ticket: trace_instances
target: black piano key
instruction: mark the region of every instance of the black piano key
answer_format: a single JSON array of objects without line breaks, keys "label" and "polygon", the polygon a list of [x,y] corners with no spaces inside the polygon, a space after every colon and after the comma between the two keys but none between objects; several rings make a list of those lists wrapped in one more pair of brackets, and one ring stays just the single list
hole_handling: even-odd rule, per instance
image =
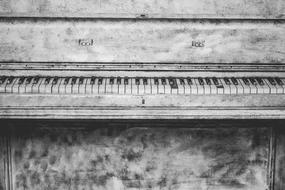
[{"label": "black piano key", "polygon": [[121,85],[121,77],[117,77],[117,84],[120,85]]},{"label": "black piano key", "polygon": [[51,77],[47,77],[44,82],[45,85],[49,84],[51,79]]},{"label": "black piano key", "polygon": [[33,78],[34,77],[27,77],[25,83],[26,85],[30,84]]},{"label": "black piano key", "polygon": [[114,77],[110,77],[110,82],[109,80],[110,85],[113,85],[114,83]]},{"label": "black piano key", "polygon": [[244,85],[250,85],[249,79],[244,77],[242,77],[242,81],[246,84]]},{"label": "black piano key", "polygon": [[253,77],[249,78],[250,81],[252,85],[257,85],[257,80],[256,82],[255,78],[251,78]]},{"label": "black piano key", "polygon": [[198,81],[200,85],[204,85],[204,82],[202,78],[200,77],[199,76]]},{"label": "black piano key", "polygon": [[156,76],[154,79],[154,83],[155,85],[159,85],[159,80]]},{"label": "black piano key", "polygon": [[212,78],[214,85],[218,86],[219,84],[219,82],[217,78],[215,77]]},{"label": "black piano key", "polygon": [[257,81],[260,86],[264,86],[264,81],[260,78],[256,78]]},{"label": "black piano key", "polygon": [[231,80],[234,85],[238,85],[238,82],[236,78],[232,77],[231,76]]},{"label": "black piano key", "polygon": [[177,81],[173,78],[169,78],[168,80],[169,80],[170,87],[173,89],[178,89]]},{"label": "black piano key", "polygon": [[161,81],[162,85],[166,85],[166,78],[162,77],[164,78],[161,78]]},{"label": "black piano key", "polygon": [[129,83],[129,78],[128,77],[124,77],[124,85],[128,85]]},{"label": "black piano key", "polygon": [[275,86],[276,85],[276,81],[271,77],[270,77],[268,78],[267,78],[271,85]]},{"label": "black piano key", "polygon": [[54,77],[52,83],[54,85],[56,85],[58,83],[59,77]]},{"label": "black piano key", "polygon": [[181,85],[185,85],[185,82],[183,78],[180,78],[179,80]]},{"label": "black piano key", "polygon": [[90,81],[90,85],[94,85],[95,83],[96,77],[91,77]]},{"label": "black piano key", "polygon": [[37,76],[37,77],[34,78],[33,83],[34,84],[38,84],[38,83],[40,79],[41,78]]},{"label": "black piano key", "polygon": [[19,85],[22,85],[24,82],[26,78],[25,77],[21,77],[18,82]]},{"label": "black piano key", "polygon": [[12,84],[13,80],[14,82],[15,77],[11,76],[9,78],[8,76],[7,83],[8,84]]},{"label": "black piano key", "polygon": [[148,83],[147,78],[143,78],[143,85],[148,85]]},{"label": "black piano key", "polygon": [[206,77],[205,80],[207,85],[211,85],[212,83],[210,79],[211,78]]},{"label": "black piano key", "polygon": [[2,84],[6,81],[7,77],[3,76],[1,76],[0,79],[0,84]]},{"label": "black piano key", "polygon": [[226,85],[231,85],[231,83],[228,77],[225,77],[223,78]]},{"label": "black piano key", "polygon": [[69,83],[70,79],[69,77],[68,77],[64,79],[64,85],[67,85]]},{"label": "black piano key", "polygon": [[284,84],[280,78],[276,77],[274,78],[278,85],[282,85],[280,86],[284,85]]},{"label": "black piano key", "polygon": [[103,77],[99,77],[98,80],[98,85],[102,85],[103,83]]},{"label": "black piano key", "polygon": [[71,82],[72,85],[76,84],[77,78],[78,77],[72,77]]},{"label": "black piano key", "polygon": [[188,78],[186,79],[188,84],[189,85],[193,85],[193,82],[190,77],[186,77]]},{"label": "black piano key", "polygon": [[82,85],[84,81],[84,77],[80,77],[79,80],[79,84]]},{"label": "black piano key", "polygon": [[140,85],[140,79],[139,78],[135,78],[135,83],[136,85]]}]

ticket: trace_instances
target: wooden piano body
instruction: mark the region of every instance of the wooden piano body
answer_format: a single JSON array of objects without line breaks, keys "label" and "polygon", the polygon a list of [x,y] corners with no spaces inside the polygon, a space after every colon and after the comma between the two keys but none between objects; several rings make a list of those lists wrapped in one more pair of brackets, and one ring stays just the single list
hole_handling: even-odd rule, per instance
[{"label": "wooden piano body", "polygon": [[223,190],[285,190],[285,134],[284,130],[285,108],[285,2],[280,0],[248,2],[244,1],[172,0],[125,1],[113,0],[76,1],[72,0],[20,1],[4,0],[0,2],[0,79],[0,190],[32,189],[97,189],[132,190],[136,189]]}]

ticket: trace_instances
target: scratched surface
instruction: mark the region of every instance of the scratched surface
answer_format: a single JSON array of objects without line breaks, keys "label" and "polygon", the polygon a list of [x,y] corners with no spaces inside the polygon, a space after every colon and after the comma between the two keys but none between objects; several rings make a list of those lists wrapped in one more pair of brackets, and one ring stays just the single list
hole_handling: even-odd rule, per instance
[{"label": "scratched surface", "polygon": [[262,128],[221,128],[207,129],[167,128],[163,127],[157,128],[133,128],[109,127],[107,128],[83,128],[79,129],[49,128],[36,129],[15,135],[12,141],[13,171],[13,179],[14,189],[27,189],[31,190],[44,189],[82,189],[89,190],[93,189],[100,190],[148,190],[152,189],[159,190],[259,190],[267,190],[267,173],[269,138],[269,130]]},{"label": "scratched surface", "polygon": [[0,61],[41,62],[157,62],[216,63],[285,63],[285,22],[271,22],[235,21],[231,22],[223,21],[137,21],[122,20],[118,21],[106,20],[83,21],[45,20],[29,20],[7,21],[0,22]]},{"label": "scratched surface", "polygon": [[0,0],[0,15],[7,16],[36,16],[41,17],[48,16],[52,17],[56,16],[63,17],[134,17],[147,18],[151,17],[162,18],[160,17],[175,18],[285,18],[285,4],[284,0],[214,0],[143,0],[68,0]]}]

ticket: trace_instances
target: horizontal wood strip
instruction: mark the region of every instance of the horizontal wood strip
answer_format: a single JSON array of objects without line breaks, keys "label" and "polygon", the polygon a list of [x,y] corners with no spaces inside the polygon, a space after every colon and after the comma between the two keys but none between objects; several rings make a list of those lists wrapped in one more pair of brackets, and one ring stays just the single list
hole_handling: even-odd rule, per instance
[{"label": "horizontal wood strip", "polygon": [[253,0],[249,1],[239,0],[221,0],[217,1],[205,0],[149,0],[145,1],[137,0],[109,0],[107,1],[101,0],[40,0],[36,1],[28,0],[2,0],[0,3],[0,16],[16,16],[39,17],[94,17],[135,18],[139,17],[140,18],[267,18],[276,19],[285,18],[285,2],[282,0]]},{"label": "horizontal wood strip", "polygon": [[23,21],[13,21],[9,22],[3,21],[0,24],[0,61],[5,62],[9,61],[32,62],[118,62],[166,62],[171,63],[175,62],[198,63],[285,63],[285,24],[282,22],[240,22],[188,21],[132,21],[128,20],[114,21],[110,20],[80,21],[66,21],[62,20],[44,21],[33,21],[25,20]]}]

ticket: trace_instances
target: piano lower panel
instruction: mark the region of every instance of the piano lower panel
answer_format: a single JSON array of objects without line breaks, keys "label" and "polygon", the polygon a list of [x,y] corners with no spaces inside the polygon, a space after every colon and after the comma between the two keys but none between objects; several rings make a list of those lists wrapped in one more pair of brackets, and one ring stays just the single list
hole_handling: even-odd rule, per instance
[{"label": "piano lower panel", "polygon": [[[1,146],[0,150],[7,150],[5,154],[0,155],[1,160],[4,156],[6,160],[5,184],[12,189],[28,189],[32,190],[49,188],[56,189],[98,189],[107,190],[120,188],[124,190],[151,189],[184,189],[195,190],[201,187],[212,190],[226,190],[230,187],[234,190],[267,190],[273,183],[271,176],[273,156],[272,141],[272,131],[267,122],[238,122],[232,123],[221,121],[201,122],[190,121],[186,122],[177,121],[167,122],[109,122],[59,121],[30,121],[22,122],[2,120],[0,125],[5,125],[8,132],[5,133],[8,144]],[[0,187],[6,190],[5,185],[0,183]]]}]

